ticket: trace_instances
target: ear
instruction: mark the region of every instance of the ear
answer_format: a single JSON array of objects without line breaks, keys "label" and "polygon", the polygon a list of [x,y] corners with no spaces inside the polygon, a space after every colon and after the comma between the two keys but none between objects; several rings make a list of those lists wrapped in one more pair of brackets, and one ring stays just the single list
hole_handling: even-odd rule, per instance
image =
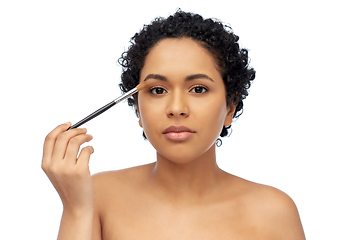
[{"label": "ear", "polygon": [[233,116],[236,109],[236,105],[232,104],[230,104],[227,108],[227,114],[225,118],[224,125],[225,126],[230,126],[232,122]]}]

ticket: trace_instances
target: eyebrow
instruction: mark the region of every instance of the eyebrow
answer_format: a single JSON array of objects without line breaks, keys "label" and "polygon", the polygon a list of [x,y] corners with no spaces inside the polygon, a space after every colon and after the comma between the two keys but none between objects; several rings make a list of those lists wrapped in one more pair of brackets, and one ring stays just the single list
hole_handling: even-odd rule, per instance
[{"label": "eyebrow", "polygon": [[[194,74],[186,77],[185,81],[190,81],[198,79],[207,79],[213,82],[215,81],[207,75],[205,74]],[[164,81],[168,81],[168,80],[165,76],[158,74],[150,74],[146,76],[144,80],[145,81],[149,79],[152,79]]]}]

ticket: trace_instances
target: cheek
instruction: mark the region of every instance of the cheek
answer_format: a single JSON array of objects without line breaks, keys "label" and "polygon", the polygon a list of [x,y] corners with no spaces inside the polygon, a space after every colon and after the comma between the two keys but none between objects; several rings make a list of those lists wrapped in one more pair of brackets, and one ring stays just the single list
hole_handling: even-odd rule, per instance
[{"label": "cheek", "polygon": [[163,113],[163,106],[160,105],[162,104],[156,104],[152,102],[147,99],[143,99],[139,97],[138,106],[139,116],[141,120],[142,124],[142,128],[143,127],[145,132],[155,128],[153,127],[159,124],[159,119],[161,116],[162,111]]},{"label": "cheek", "polygon": [[193,106],[192,113],[197,116],[196,119],[197,119],[199,124],[203,125],[207,125],[208,129],[209,127],[219,129],[221,130],[224,124],[226,113],[227,113],[226,102],[220,99],[217,101],[208,101],[201,104],[194,104]]}]

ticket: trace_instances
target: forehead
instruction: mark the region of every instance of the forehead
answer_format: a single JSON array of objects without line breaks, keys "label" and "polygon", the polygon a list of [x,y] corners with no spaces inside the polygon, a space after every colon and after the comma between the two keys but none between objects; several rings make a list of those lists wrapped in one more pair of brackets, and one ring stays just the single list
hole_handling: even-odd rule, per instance
[{"label": "forehead", "polygon": [[145,59],[144,66],[141,72],[141,80],[143,80],[145,74],[154,73],[163,75],[184,74],[204,73],[220,76],[216,62],[212,54],[197,42],[189,38],[167,38],[160,41],[153,47],[151,49]]}]

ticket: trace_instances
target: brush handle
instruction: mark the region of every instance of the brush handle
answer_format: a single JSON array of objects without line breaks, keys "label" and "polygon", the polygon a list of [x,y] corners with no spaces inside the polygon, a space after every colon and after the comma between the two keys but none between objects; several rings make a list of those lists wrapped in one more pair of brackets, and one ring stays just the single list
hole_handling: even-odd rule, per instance
[{"label": "brush handle", "polygon": [[67,130],[73,129],[78,127],[92,119],[104,112],[118,103],[124,100],[137,92],[138,92],[137,86],[113,101],[99,109],[91,114],[80,121],[73,125],[68,129]]},{"label": "brush handle", "polygon": [[115,105],[116,105],[117,102],[113,101],[108,104],[102,107],[91,114],[75,124],[71,126],[68,130],[79,127],[80,126],[92,119],[104,112]]}]

